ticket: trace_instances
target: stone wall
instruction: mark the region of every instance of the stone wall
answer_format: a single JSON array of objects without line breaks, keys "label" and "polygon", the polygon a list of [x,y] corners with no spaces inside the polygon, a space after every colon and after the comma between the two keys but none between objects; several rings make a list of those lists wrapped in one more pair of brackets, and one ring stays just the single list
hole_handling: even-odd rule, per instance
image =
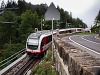
[{"label": "stone wall", "polygon": [[56,69],[59,73],[59,75],[100,75],[100,61],[99,57],[98,59],[93,56],[85,51],[79,49],[73,46],[68,43],[66,43],[60,40],[62,39],[55,37],[54,38],[54,43],[55,45],[54,54]]}]

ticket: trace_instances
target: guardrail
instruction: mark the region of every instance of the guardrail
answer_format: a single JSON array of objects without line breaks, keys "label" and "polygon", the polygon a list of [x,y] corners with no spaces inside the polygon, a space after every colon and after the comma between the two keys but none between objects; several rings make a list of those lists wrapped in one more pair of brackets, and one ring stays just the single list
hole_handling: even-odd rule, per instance
[{"label": "guardrail", "polygon": [[6,65],[20,56],[21,54],[25,53],[25,48],[16,53],[12,55],[6,59],[0,62],[0,68],[5,66]]}]

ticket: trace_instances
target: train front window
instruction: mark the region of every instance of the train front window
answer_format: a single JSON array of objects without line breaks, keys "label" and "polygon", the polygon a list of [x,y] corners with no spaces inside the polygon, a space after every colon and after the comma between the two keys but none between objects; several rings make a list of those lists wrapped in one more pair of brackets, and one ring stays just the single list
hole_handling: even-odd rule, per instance
[{"label": "train front window", "polygon": [[30,49],[35,50],[38,48],[38,39],[34,38],[36,39],[30,38],[27,43],[27,47]]},{"label": "train front window", "polygon": [[28,48],[32,50],[36,50],[38,47],[38,45],[27,45]]}]

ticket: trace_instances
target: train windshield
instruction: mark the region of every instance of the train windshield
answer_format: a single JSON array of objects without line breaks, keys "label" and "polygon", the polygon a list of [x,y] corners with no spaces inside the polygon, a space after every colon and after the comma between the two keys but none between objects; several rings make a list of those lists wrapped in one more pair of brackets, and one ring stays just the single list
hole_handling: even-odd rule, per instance
[{"label": "train windshield", "polygon": [[38,48],[38,38],[30,38],[27,43],[27,47],[30,49],[35,50]]}]

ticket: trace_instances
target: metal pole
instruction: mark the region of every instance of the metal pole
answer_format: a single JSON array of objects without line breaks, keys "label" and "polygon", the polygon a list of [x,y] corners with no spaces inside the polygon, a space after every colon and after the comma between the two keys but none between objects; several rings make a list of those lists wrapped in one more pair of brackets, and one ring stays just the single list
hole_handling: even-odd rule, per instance
[{"label": "metal pole", "polygon": [[41,21],[41,32],[42,30],[42,19]]},{"label": "metal pole", "polygon": [[53,23],[54,17],[52,20],[52,62],[54,58],[53,46]]}]

